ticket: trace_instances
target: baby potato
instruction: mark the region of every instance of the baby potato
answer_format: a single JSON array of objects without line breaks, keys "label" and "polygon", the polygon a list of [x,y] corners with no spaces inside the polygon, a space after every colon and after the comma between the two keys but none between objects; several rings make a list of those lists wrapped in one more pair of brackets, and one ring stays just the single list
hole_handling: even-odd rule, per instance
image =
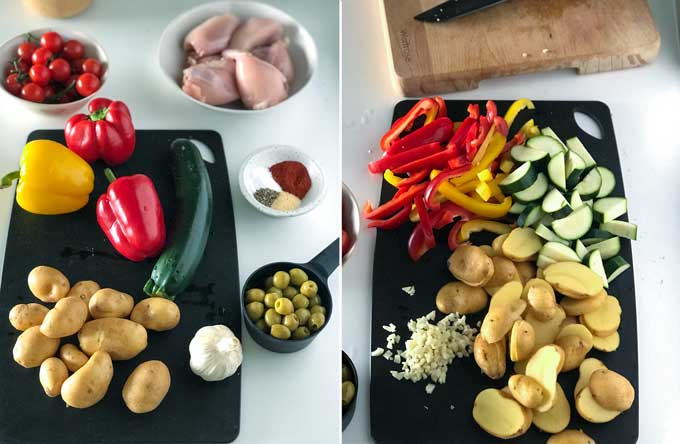
[{"label": "baby potato", "polygon": [[569,424],[571,417],[571,407],[561,386],[558,382],[556,388],[555,402],[551,408],[545,412],[534,411],[533,422],[534,425],[543,431],[549,433],[557,433],[563,431]]},{"label": "baby potato", "polygon": [[525,262],[534,260],[543,244],[540,238],[536,235],[534,230],[530,228],[523,228],[517,227],[510,232],[508,236],[501,245],[502,252],[504,256],[516,262]]},{"label": "baby potato", "polygon": [[531,425],[533,414],[531,410],[524,407],[520,404],[510,395],[505,394],[503,391],[491,388],[488,388],[479,393],[474,401],[473,410],[473,418],[478,425],[488,433],[498,438],[505,439],[509,439],[524,435]]},{"label": "baby potato", "polygon": [[132,296],[128,294],[109,288],[105,288],[99,290],[93,294],[88,303],[89,311],[93,319],[110,318],[125,318],[129,316],[134,306],[134,300]]},{"label": "baby potato", "polygon": [[130,316],[131,320],[140,324],[149,330],[160,331],[164,331],[172,329],[177,326],[180,320],[180,311],[178,306],[172,301],[168,299],[159,297],[151,297],[138,302],[135,306]]},{"label": "baby potato", "polygon": [[630,409],[635,398],[635,390],[630,382],[623,376],[616,372],[606,369],[598,369],[592,373],[589,383],[589,387],[593,398],[599,405],[608,410],[619,411],[624,411]]},{"label": "baby potato", "polygon": [[459,280],[471,286],[477,287],[485,285],[492,277],[494,273],[494,267],[492,259],[479,247],[471,245],[460,245],[452,254],[447,261],[449,271]]},{"label": "baby potato", "polygon": [[510,357],[513,362],[522,361],[530,358],[535,346],[535,333],[532,325],[524,320],[520,319],[515,321],[511,330],[509,344]]},{"label": "baby potato", "polygon": [[9,319],[12,326],[17,330],[24,331],[31,327],[40,325],[45,317],[49,310],[47,307],[36,303],[30,303],[28,304],[17,304],[9,311]]},{"label": "baby potato", "polygon": [[542,386],[534,379],[528,376],[515,374],[510,377],[508,381],[508,387],[513,396],[519,403],[528,408],[533,409],[541,405],[546,394]]},{"label": "baby potato", "polygon": [[530,280],[536,277],[537,269],[533,262],[515,262],[514,264],[519,274],[522,284],[525,285]]},{"label": "baby potato", "polygon": [[89,280],[84,281],[80,281],[75,283],[68,292],[67,296],[76,296],[80,298],[85,304],[89,306],[90,298],[101,288],[97,282]]},{"label": "baby potato", "polygon": [[146,413],[152,411],[158,407],[168,393],[171,383],[171,378],[169,370],[163,362],[156,360],[144,362],[135,368],[126,381],[122,391],[123,400],[128,408],[135,413]]},{"label": "baby potato", "polygon": [[64,382],[68,377],[68,369],[62,360],[56,357],[52,357],[45,360],[40,366],[39,377],[40,382],[47,396],[52,397],[60,396],[62,386]]},{"label": "baby potato", "polygon": [[62,345],[59,351],[59,356],[64,363],[70,372],[75,372],[85,365],[89,359],[87,355],[82,352],[78,347],[73,344],[69,343]]},{"label": "baby potato", "polygon": [[565,354],[565,361],[561,372],[566,372],[578,368],[585,358],[587,354],[593,348],[593,336],[589,330],[584,326],[580,324],[572,324],[562,328],[555,340],[555,344],[562,348]]},{"label": "baby potato", "polygon": [[62,398],[69,407],[80,408],[88,408],[100,401],[105,395],[113,376],[113,366],[111,357],[106,351],[96,351],[90,358],[86,364],[74,373],[63,383],[61,391]]},{"label": "baby potato", "polygon": [[41,333],[50,338],[60,338],[73,335],[81,329],[87,318],[87,308],[82,300],[77,297],[73,296],[63,298],[58,301],[54,308],[49,311],[45,317],[40,327]]},{"label": "baby potato", "polygon": [[564,297],[559,304],[564,308],[566,314],[570,316],[578,316],[598,310],[606,302],[607,294],[604,289],[601,292],[594,296],[583,299],[575,299],[568,297]]},{"label": "baby potato", "polygon": [[516,320],[520,319],[526,307],[526,302],[519,298],[518,300],[492,308],[489,310],[482,323],[480,331],[481,336],[489,343],[494,343],[503,340],[505,336],[510,330]]},{"label": "baby potato", "polygon": [[444,285],[438,292],[436,296],[436,305],[439,311],[446,314],[454,313],[465,314],[469,314],[478,312],[485,308],[488,302],[488,297],[485,291],[480,288],[470,286],[462,282],[451,282]]},{"label": "baby potato", "polygon": [[554,291],[551,285],[543,279],[531,279],[526,284],[523,291],[523,297],[527,302],[532,312],[537,319],[543,322],[551,320],[554,317],[557,310],[557,304]]},{"label": "baby potato", "polygon": [[86,322],[78,334],[79,345],[81,350],[91,356],[98,351],[104,351],[108,353],[112,360],[125,360],[133,358],[146,348],[147,344],[147,333],[145,328],[141,325],[130,320],[117,318],[103,318]]},{"label": "baby potato", "polygon": [[553,435],[548,439],[547,444],[595,444],[595,440],[580,430],[568,429]]},{"label": "baby potato", "polygon": [[488,293],[493,294],[501,287],[507,283],[513,281],[521,282],[520,276],[514,263],[505,257],[499,256],[493,256],[492,260],[494,267],[494,273],[490,280],[484,285],[484,288]]},{"label": "baby potato", "polygon": [[497,236],[492,242],[492,248],[495,252],[497,256],[503,256],[502,247],[502,245],[509,235],[509,233],[508,233]]},{"label": "baby potato", "polygon": [[24,331],[17,339],[13,351],[13,358],[17,363],[26,368],[32,368],[40,366],[45,359],[54,356],[59,346],[60,340],[56,338],[50,338],[42,334],[39,326],[33,326]]},{"label": "baby potato", "polygon": [[506,369],[506,345],[505,341],[498,341],[492,344],[487,342],[481,335],[477,335],[473,348],[473,352],[475,360],[482,372],[492,379],[499,379],[504,376]]},{"label": "baby potato", "polygon": [[28,286],[34,296],[44,302],[56,302],[67,295],[70,289],[70,284],[65,275],[58,270],[52,267],[42,265],[36,267],[31,270],[28,276]]}]

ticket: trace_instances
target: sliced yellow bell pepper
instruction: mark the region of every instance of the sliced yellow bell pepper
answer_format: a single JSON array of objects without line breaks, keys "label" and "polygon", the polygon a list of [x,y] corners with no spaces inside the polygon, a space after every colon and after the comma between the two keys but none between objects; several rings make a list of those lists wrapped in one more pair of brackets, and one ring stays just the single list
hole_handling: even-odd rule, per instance
[{"label": "sliced yellow bell pepper", "polygon": [[492,125],[485,139],[482,144],[479,148],[472,161],[472,166],[478,165],[481,161],[486,153],[490,144],[493,139],[496,129],[495,125]]},{"label": "sliced yellow bell pepper", "polygon": [[476,179],[462,184],[456,188],[462,192],[462,193],[467,194],[474,191],[479,184],[481,182],[480,181]]},{"label": "sliced yellow bell pepper", "polygon": [[527,138],[535,137],[536,136],[540,135],[540,129],[535,124],[534,120],[532,119],[531,119],[525,123],[520,129],[519,132],[523,134]]},{"label": "sliced yellow bell pepper", "polygon": [[449,200],[466,209],[482,217],[493,219],[499,218],[505,216],[508,212],[512,205],[512,199],[508,196],[500,203],[491,203],[478,201],[473,198],[466,195],[453,185],[445,182],[439,187],[439,192]]},{"label": "sliced yellow bell pepper", "polygon": [[490,170],[486,169],[477,174],[477,178],[478,178],[480,182],[489,182],[493,179],[493,175]]},{"label": "sliced yellow bell pepper", "polygon": [[398,188],[398,184],[404,179],[395,175],[390,169],[386,169],[383,175],[385,180],[386,181],[391,185],[395,187],[396,188]]},{"label": "sliced yellow bell pepper", "polygon": [[500,235],[509,233],[511,231],[511,227],[507,224],[494,221],[477,219],[463,223],[458,235],[458,242],[465,242],[469,240],[472,233],[487,231]]},{"label": "sliced yellow bell pepper", "polygon": [[504,119],[509,127],[511,127],[519,112],[526,108],[531,109],[535,109],[535,105],[531,100],[526,98],[522,98],[515,101],[509,108],[504,117]]},{"label": "sliced yellow bell pepper", "polygon": [[480,182],[475,189],[476,194],[485,202],[489,201],[493,195],[492,190],[486,182],[481,182],[480,180]]},{"label": "sliced yellow bell pepper", "polygon": [[477,174],[490,166],[493,161],[501,154],[506,142],[506,138],[500,133],[496,131],[483,157],[478,165],[473,166],[470,170],[458,177],[454,178],[449,181],[450,184],[457,186],[469,181],[475,179]]},{"label": "sliced yellow bell pepper", "polygon": [[0,183],[0,188],[10,187],[14,179],[19,179],[16,192],[16,200],[20,207],[27,211],[35,214],[48,215],[64,214],[74,212],[85,206],[94,187],[94,173],[89,164],[76,154],[61,144],[50,140],[36,140],[30,142],[24,147],[20,161],[20,170],[10,173],[3,177]]},{"label": "sliced yellow bell pepper", "polygon": [[499,173],[492,181],[488,183],[488,185],[491,191],[492,195],[498,202],[502,202],[506,197],[503,193],[498,184],[507,176],[505,174]]}]

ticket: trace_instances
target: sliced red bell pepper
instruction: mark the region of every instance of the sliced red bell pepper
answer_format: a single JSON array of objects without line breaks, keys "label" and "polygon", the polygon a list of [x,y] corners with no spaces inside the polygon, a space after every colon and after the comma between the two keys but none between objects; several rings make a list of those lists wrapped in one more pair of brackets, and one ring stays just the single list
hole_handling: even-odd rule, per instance
[{"label": "sliced red bell pepper", "polygon": [[453,123],[448,117],[443,117],[435,120],[431,123],[420,128],[403,137],[390,146],[386,151],[388,154],[394,154],[406,151],[410,149],[434,142],[438,142],[443,143],[447,141],[452,137],[453,131]]},{"label": "sliced red bell pepper", "polygon": [[[471,162],[467,159],[467,156],[463,154],[458,156],[451,159],[447,162],[448,166],[451,170],[457,170],[457,169],[471,166]],[[467,171],[467,167],[465,171]]]},{"label": "sliced red bell pepper", "polygon": [[387,230],[399,228],[406,220],[407,222],[411,207],[410,203],[407,203],[402,209],[387,219],[373,220],[368,224],[368,228],[375,228]]},{"label": "sliced red bell pepper", "polygon": [[459,245],[463,245],[458,243],[458,235],[462,227],[466,220],[462,219],[454,224],[449,233],[448,240],[448,245],[451,251],[455,251]]},{"label": "sliced red bell pepper", "polygon": [[439,204],[435,200],[436,193],[441,184],[450,179],[462,175],[471,169],[471,165],[467,165],[456,169],[442,172],[429,182],[424,195],[425,201],[428,207],[434,209],[439,208]]},{"label": "sliced red bell pepper", "polygon": [[439,107],[437,117],[438,118],[446,117],[447,115],[447,109],[446,104],[443,98],[439,96],[435,96],[434,99]]},{"label": "sliced red bell pepper", "polygon": [[384,218],[398,210],[408,203],[409,205],[413,197],[419,193],[424,192],[427,185],[427,183],[423,183],[411,187],[408,191],[401,189],[398,193],[400,195],[396,195],[391,200],[373,210],[369,202],[368,201],[364,209],[364,217],[371,220]]},{"label": "sliced red bell pepper", "polygon": [[486,113],[487,111],[486,118],[487,120],[490,125],[494,123],[495,118],[498,114],[497,109],[497,107],[494,101],[490,100],[489,99],[486,103]]},{"label": "sliced red bell pepper", "polygon": [[381,158],[376,161],[369,163],[368,168],[370,172],[376,174],[384,172],[387,169],[391,169],[394,173],[398,173],[397,168],[403,165],[409,164],[413,162],[441,151],[442,149],[439,142],[434,142],[414,148],[408,150],[397,154],[386,154]]},{"label": "sliced red bell pepper", "polygon": [[468,132],[468,136],[466,139],[466,152],[468,160],[472,161],[477,153],[479,149],[485,141],[491,127],[491,125],[487,120],[483,118],[479,120],[479,129],[476,135],[471,135]]},{"label": "sliced red bell pepper", "polygon": [[526,138],[524,134],[520,132],[518,132],[511,140],[507,141],[503,148],[502,153],[505,153],[511,150],[514,146],[523,144]]},{"label": "sliced red bell pepper", "polygon": [[441,229],[454,222],[458,217],[462,220],[467,221],[475,218],[474,214],[452,202],[448,202],[443,204],[442,204],[440,209],[435,211],[431,218],[432,224],[434,229]]},{"label": "sliced red bell pepper", "polygon": [[422,115],[427,116],[423,125],[428,125],[437,117],[439,110],[439,106],[435,100],[431,98],[425,98],[418,101],[404,117],[395,122],[391,128],[381,139],[380,144],[382,150],[387,151],[392,145],[398,141],[403,132],[411,129],[415,120]]},{"label": "sliced red bell pepper", "polygon": [[414,228],[409,238],[408,243],[408,252],[410,257],[414,262],[419,260],[424,254],[432,248],[427,245],[425,241],[425,236],[421,225],[417,224]]},{"label": "sliced red bell pepper", "polygon": [[414,185],[422,181],[429,176],[429,170],[425,169],[424,170],[418,171],[412,174],[406,179],[402,180],[398,185],[398,188],[402,189],[407,188],[412,185]]},{"label": "sliced red bell pepper", "polygon": [[500,132],[504,137],[507,137],[509,130],[507,123],[503,117],[499,116],[495,116],[493,123],[495,125],[496,131]]},{"label": "sliced red bell pepper", "polygon": [[468,114],[469,112],[469,117],[475,120],[479,119],[480,115],[480,108],[478,104],[469,104],[467,108]]},{"label": "sliced red bell pepper", "polygon": [[415,196],[415,205],[418,212],[419,217],[420,221],[419,223],[422,227],[425,243],[429,247],[431,248],[435,246],[435,240],[432,225],[429,214],[422,195]]},{"label": "sliced red bell pepper", "polygon": [[393,169],[393,172],[398,174],[402,173],[418,171],[424,169],[440,169],[446,166],[449,159],[453,158],[456,154],[456,150],[455,147],[449,147],[442,151],[430,155],[426,157],[423,157]]},{"label": "sliced red bell pepper", "polygon": [[452,146],[456,146],[459,151],[465,146],[465,140],[470,129],[476,122],[476,120],[468,116],[461,124],[457,129],[455,133],[447,144],[447,148]]}]

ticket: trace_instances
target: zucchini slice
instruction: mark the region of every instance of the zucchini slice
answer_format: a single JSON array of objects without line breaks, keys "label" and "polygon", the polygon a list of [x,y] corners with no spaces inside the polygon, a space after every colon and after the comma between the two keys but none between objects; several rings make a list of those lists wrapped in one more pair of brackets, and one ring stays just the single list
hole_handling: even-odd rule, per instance
[{"label": "zucchini slice", "polygon": [[553,259],[543,255],[539,255],[536,262],[536,266],[541,269],[543,269],[558,262]]},{"label": "zucchini slice", "polygon": [[537,169],[533,167],[532,162],[525,162],[512,172],[504,179],[499,184],[500,189],[506,194],[510,194],[519,192],[531,186],[536,181],[537,175]]},{"label": "zucchini slice", "polygon": [[596,166],[596,162],[582,143],[578,137],[574,137],[567,140],[566,144],[569,149],[574,152],[585,162],[586,171]]},{"label": "zucchini slice", "polygon": [[552,215],[556,218],[561,218],[565,217],[571,213],[572,209],[564,197],[558,189],[553,189],[547,193],[543,199],[542,204],[542,208],[544,212]]},{"label": "zucchini slice", "polygon": [[608,196],[614,189],[616,185],[616,180],[613,172],[606,167],[598,166],[596,168],[599,173],[601,177],[602,181],[599,191],[595,197],[599,199]]},{"label": "zucchini slice", "polygon": [[559,153],[563,153],[567,150],[560,141],[553,137],[544,135],[541,135],[530,138],[527,142],[526,145],[531,148],[536,149],[547,152],[551,157]]},{"label": "zucchini slice", "polygon": [[600,225],[599,229],[617,236],[632,240],[637,240],[637,225],[626,221],[612,220],[614,221],[607,222]]},{"label": "zucchini slice", "polygon": [[603,260],[609,259],[619,254],[621,248],[620,237],[613,237],[613,238],[604,240],[600,242],[587,246],[587,250],[590,252],[597,250],[599,250]]},{"label": "zucchini slice", "polygon": [[525,209],[519,216],[517,220],[517,225],[521,227],[529,227],[540,220],[545,214],[542,210],[540,205],[536,204],[529,204]]},{"label": "zucchini slice", "polygon": [[629,268],[630,268],[630,264],[624,259],[620,256],[616,256],[609,259],[604,262],[604,269],[606,273],[608,282],[610,283],[614,280],[621,274]]},{"label": "zucchini slice", "polygon": [[585,177],[576,185],[575,190],[579,192],[581,197],[585,201],[594,198],[598,193],[600,189],[602,181],[601,177],[597,169],[591,169]]},{"label": "zucchini slice", "polygon": [[618,197],[607,197],[595,201],[593,205],[593,210],[595,218],[598,222],[605,223],[612,221],[623,215],[627,212],[627,199]]},{"label": "zucchini slice", "polygon": [[543,173],[539,173],[534,183],[529,187],[519,192],[514,193],[513,196],[515,200],[523,204],[526,204],[538,201],[544,196],[548,189],[548,180]]},{"label": "zucchini slice", "polygon": [[567,188],[573,188],[579,181],[586,168],[585,163],[574,151],[569,151],[566,157],[565,165],[566,181]]},{"label": "zucchini slice", "polygon": [[550,158],[548,152],[528,147],[522,145],[514,146],[510,152],[511,158],[517,162],[532,162],[537,169],[544,170]]},{"label": "zucchini slice", "polygon": [[614,237],[611,233],[600,229],[592,228],[580,239],[584,245],[588,246]]},{"label": "zucchini slice", "polygon": [[567,191],[566,190],[566,181],[565,160],[565,156],[564,152],[560,152],[553,156],[548,164],[547,171],[551,181],[557,188],[563,192]]},{"label": "zucchini slice", "polygon": [[588,251],[586,247],[581,241],[582,240],[576,240],[574,249],[576,253],[582,260],[588,255]]},{"label": "zucchini slice", "polygon": [[567,151],[567,147],[566,146],[559,136],[553,131],[551,127],[544,127],[544,128],[540,130],[542,135],[551,137],[559,142],[560,145],[562,150],[566,152]]},{"label": "zucchini slice", "polygon": [[565,246],[569,247],[569,241],[563,239],[554,233],[555,232],[541,223],[539,223],[535,229],[537,235],[544,240],[551,242],[557,242]]},{"label": "zucchini slice", "polygon": [[581,258],[569,247],[557,242],[547,242],[542,248],[538,254],[551,258],[557,262],[581,262]]},{"label": "zucchini slice", "polygon": [[591,208],[587,205],[583,205],[578,209],[574,211],[568,216],[564,218],[555,220],[552,224],[552,229],[557,235],[566,240],[573,240],[580,239],[592,227],[593,216]]},{"label": "zucchini slice", "polygon": [[591,270],[601,277],[603,281],[603,287],[608,289],[608,282],[607,275],[605,271],[603,262],[600,250],[594,250],[588,254],[586,258],[584,258],[584,264],[588,266]]},{"label": "zucchini slice", "polygon": [[514,202],[512,206],[509,211],[510,214],[521,214],[527,206],[518,202]]},{"label": "zucchini slice", "polygon": [[580,193],[576,190],[574,191],[573,191],[570,197],[570,201],[569,203],[572,208],[572,209],[576,209],[583,205],[584,204],[581,198]]}]

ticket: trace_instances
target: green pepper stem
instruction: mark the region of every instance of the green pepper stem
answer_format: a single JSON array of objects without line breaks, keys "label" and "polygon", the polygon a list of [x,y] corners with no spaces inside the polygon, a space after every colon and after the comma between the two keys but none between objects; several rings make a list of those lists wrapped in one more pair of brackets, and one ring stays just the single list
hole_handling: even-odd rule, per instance
[{"label": "green pepper stem", "polygon": [[0,179],[0,189],[2,189],[10,187],[14,181],[15,180],[20,178],[20,172],[19,170],[8,173]]},{"label": "green pepper stem", "polygon": [[113,183],[117,179],[115,175],[111,169],[109,168],[105,168],[104,173],[109,182],[109,183]]},{"label": "green pepper stem", "polygon": [[89,120],[94,121],[104,120],[108,112],[108,107],[104,107],[94,112],[89,115]]}]

